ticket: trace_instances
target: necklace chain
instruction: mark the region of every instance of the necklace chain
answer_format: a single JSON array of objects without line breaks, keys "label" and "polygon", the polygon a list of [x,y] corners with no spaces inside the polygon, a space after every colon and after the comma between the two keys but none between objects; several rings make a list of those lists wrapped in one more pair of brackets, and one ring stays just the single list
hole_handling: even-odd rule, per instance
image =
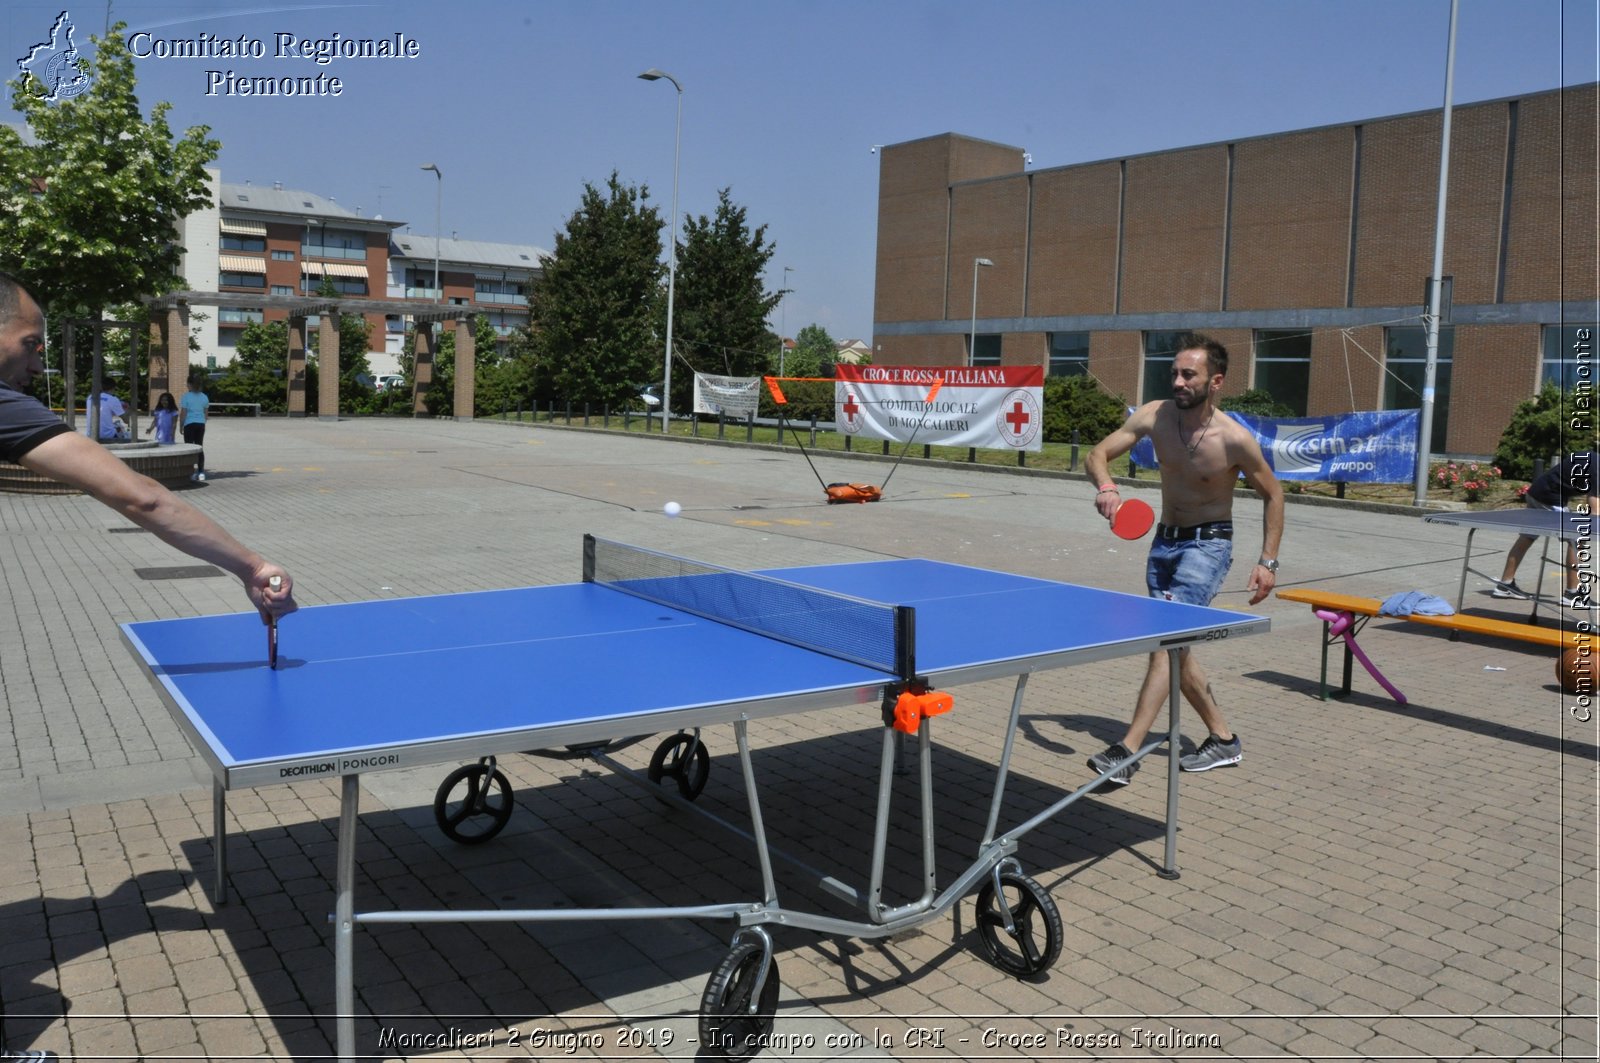
[{"label": "necklace chain", "polygon": [[1203,441],[1215,414],[1215,408],[1213,407],[1205,422],[1201,427],[1198,434],[1191,443],[1184,442],[1182,438],[1182,424],[1180,411],[1178,424],[1181,444],[1185,447],[1188,456],[1192,461],[1199,446]]}]

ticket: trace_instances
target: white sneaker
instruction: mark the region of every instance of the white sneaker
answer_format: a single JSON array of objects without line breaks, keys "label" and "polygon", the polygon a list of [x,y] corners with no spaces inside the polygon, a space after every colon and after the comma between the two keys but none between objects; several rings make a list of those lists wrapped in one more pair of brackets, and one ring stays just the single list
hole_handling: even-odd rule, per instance
[{"label": "white sneaker", "polygon": [[202,471],[198,471],[191,475],[190,480],[196,482],[202,482],[206,481],[206,474]]}]

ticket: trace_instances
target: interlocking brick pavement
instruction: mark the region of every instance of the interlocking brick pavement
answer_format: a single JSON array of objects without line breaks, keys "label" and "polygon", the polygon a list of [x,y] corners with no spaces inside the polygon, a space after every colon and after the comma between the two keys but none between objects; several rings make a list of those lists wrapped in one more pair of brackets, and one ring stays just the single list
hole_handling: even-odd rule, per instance
[{"label": "interlocking brick pavement", "polygon": [[[1246,749],[1243,766],[1184,778],[1178,881],[1161,880],[1164,751],[1122,792],[1088,798],[1022,840],[1018,860],[1061,907],[1063,955],[1047,973],[1019,981],[989,965],[974,929],[974,902],[890,940],[839,939],[776,928],[783,997],[770,1058],[1594,1058],[1596,1018],[1596,731],[1555,688],[1549,651],[1377,621],[1362,643],[1411,701],[1398,707],[1358,669],[1351,699],[1316,699],[1320,627],[1306,608],[1269,600],[1272,633],[1205,647],[1199,655]],[[81,1058],[323,1058],[332,1053],[332,886],[338,789],[318,781],[230,794],[229,904],[213,903],[210,777],[119,640],[118,622],[243,609],[231,578],[146,580],[134,573],[191,562],[84,497],[0,496],[0,563],[11,608],[0,620],[0,718],[11,731],[0,760],[0,975],[14,1042]],[[880,504],[828,508],[798,453],[483,422],[221,420],[208,435],[209,482],[183,492],[246,541],[290,566],[305,605],[573,580],[584,531],[741,567],[923,555],[1140,593],[1143,548],[1108,536],[1079,478],[907,463]],[[728,946],[727,926],[674,921],[367,925],[356,933],[359,1046],[367,1058],[691,1058],[701,989]],[[519,794],[512,822],[490,845],[463,849],[438,834],[430,806],[443,769],[364,775],[357,903],[362,908],[511,908],[689,904],[760,896],[753,851],[584,762],[508,754],[499,761]],[[850,882],[865,881],[879,745],[876,721],[844,709],[752,723],[753,757],[774,842]],[[1292,503],[1282,579],[1376,596],[1414,588],[1454,599],[1465,535],[1402,514]],[[1037,674],[1029,683],[1004,820],[1017,823],[1085,781],[1084,757],[1120,736],[1143,669],[1126,659]],[[934,721],[940,876],[964,868],[982,834],[1011,682],[958,688],[956,712]],[[745,815],[731,734],[706,731],[715,766],[699,805],[738,823]],[[892,831],[887,896],[903,900],[919,893],[916,815],[909,812]],[[840,916],[852,913],[800,873],[777,867],[785,899]],[[886,466],[825,454],[826,474],[880,481]],[[1239,557],[1258,546],[1259,503],[1241,495]],[[404,1035],[454,1036],[457,1048],[402,1049]],[[1477,537],[1478,567],[1492,567],[1508,543]],[[1244,608],[1242,563],[1217,604]],[[895,808],[914,809],[914,776],[896,780]],[[631,767],[648,761],[649,742],[616,754]],[[1505,611],[1474,582],[1468,606]]]}]

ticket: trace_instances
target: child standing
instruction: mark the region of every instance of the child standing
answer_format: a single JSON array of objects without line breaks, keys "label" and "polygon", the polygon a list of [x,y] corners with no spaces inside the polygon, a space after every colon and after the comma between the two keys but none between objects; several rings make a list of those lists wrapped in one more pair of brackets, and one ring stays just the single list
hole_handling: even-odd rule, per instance
[{"label": "child standing", "polygon": [[176,423],[179,411],[171,392],[163,392],[159,398],[153,414],[157,444],[173,444],[175,440]]}]

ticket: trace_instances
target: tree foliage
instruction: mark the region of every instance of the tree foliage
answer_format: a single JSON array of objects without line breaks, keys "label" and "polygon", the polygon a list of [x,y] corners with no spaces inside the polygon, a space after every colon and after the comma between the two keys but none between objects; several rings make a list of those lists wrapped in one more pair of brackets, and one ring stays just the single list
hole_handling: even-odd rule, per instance
[{"label": "tree foliage", "polygon": [[[510,389],[506,362],[498,354],[496,344],[498,337],[493,326],[485,315],[473,315],[474,375],[474,415],[498,414],[503,407],[516,405],[517,395]],[[455,416],[456,328],[448,321],[440,331],[434,356],[432,382],[424,400],[428,412],[437,417]]]},{"label": "tree foliage", "polygon": [[686,370],[674,379],[672,408],[687,409],[692,383],[691,372],[751,377],[767,372],[778,342],[766,323],[782,294],[765,290],[763,277],[776,245],[766,239],[767,226],[748,228],[746,208],[733,204],[729,188],[718,192],[718,205],[712,218],[703,215],[686,219],[678,259],[675,306],[676,368]]},{"label": "tree foliage", "polygon": [[1122,397],[1109,395],[1093,377],[1082,375],[1066,377],[1047,377],[1043,387],[1043,423],[1044,439],[1049,442],[1071,443],[1075,429],[1081,445],[1092,446],[1123,423],[1127,415],[1127,404]]},{"label": "tree foliage", "polygon": [[134,65],[119,22],[101,39],[89,64],[92,85],[80,95],[51,102],[38,97],[26,76],[11,81],[13,107],[24,116],[34,143],[26,143],[13,127],[0,126],[0,268],[15,275],[39,295],[55,318],[98,316],[103,309],[176,289],[181,248],[172,237],[175,220],[209,204],[206,165],[216,159],[220,146],[205,126],[195,126],[176,139],[166,120],[171,104],[156,103],[145,122],[136,96]]},{"label": "tree foliage", "polygon": [[623,184],[613,171],[604,191],[586,182],[580,205],[556,237],[554,252],[543,260],[544,276],[529,298],[533,353],[543,370],[552,376],[554,393],[601,406],[621,407],[639,385],[660,380],[662,347],[660,322],[664,313],[663,268],[660,260],[662,219],[655,207],[647,205],[648,189]]},{"label": "tree foliage", "polygon": [[[1594,425],[1592,394],[1584,396],[1581,404],[1577,392],[1564,392],[1552,383],[1546,383],[1536,395],[1519,403],[1498,443],[1494,461],[1506,478],[1532,479],[1535,460],[1546,461],[1560,455],[1594,448],[1596,444]],[[1576,426],[1589,426],[1587,431],[1574,430]]]},{"label": "tree foliage", "polygon": [[833,363],[837,355],[838,344],[823,326],[813,323],[800,329],[795,338],[795,347],[784,356],[784,375],[794,377],[810,377],[831,376]]}]

